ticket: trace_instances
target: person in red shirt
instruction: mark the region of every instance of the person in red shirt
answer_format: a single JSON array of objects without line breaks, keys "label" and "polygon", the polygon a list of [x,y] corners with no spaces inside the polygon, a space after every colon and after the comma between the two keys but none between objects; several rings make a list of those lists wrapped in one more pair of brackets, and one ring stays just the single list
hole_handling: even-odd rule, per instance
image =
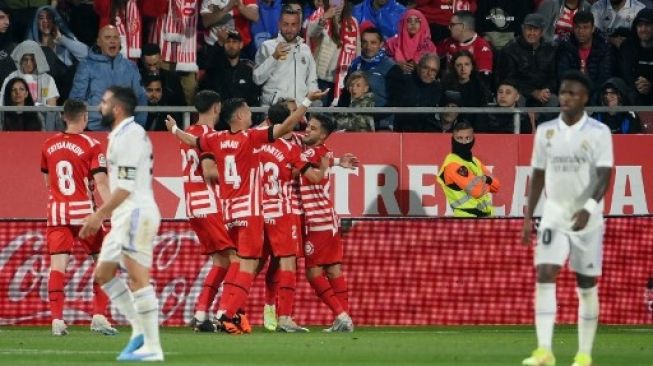
[{"label": "person in red shirt", "polygon": [[[45,141],[42,149],[41,168],[49,194],[46,240],[50,259],[50,274],[48,282],[49,301],[52,320],[52,335],[61,336],[69,333],[63,318],[63,311],[65,300],[65,271],[75,242],[79,242],[88,254],[96,260],[105,234],[102,230],[90,238],[82,239],[78,236],[85,217],[93,212],[96,206],[92,196],[95,187],[104,202],[109,196],[106,159],[101,144],[96,140],[82,133],[88,124],[87,106],[81,101],[70,99],[64,103],[63,119],[67,123],[65,132],[56,134]],[[99,285],[94,282],[93,287],[94,297],[91,330],[110,335],[117,334],[117,330],[113,328],[104,315],[108,304],[108,298]]]},{"label": "person in red shirt", "polygon": [[223,217],[231,238],[237,246],[238,260],[230,265],[223,283],[223,292],[216,316],[225,331],[232,334],[250,333],[251,329],[244,314],[236,312],[245,304],[262,253],[263,243],[263,218],[261,210],[261,200],[259,166],[259,160],[254,150],[290,132],[301,119],[312,101],[319,100],[327,92],[316,91],[310,93],[294,113],[289,116],[283,123],[265,128],[251,128],[251,111],[243,98],[234,98],[226,101],[221,111],[230,128],[226,131],[220,131],[197,137],[178,129],[173,118],[169,117],[166,123],[168,129],[187,145],[199,148],[203,153],[200,159],[211,159],[216,162],[218,178],[205,175],[206,180],[219,178],[219,185],[223,206]]}]

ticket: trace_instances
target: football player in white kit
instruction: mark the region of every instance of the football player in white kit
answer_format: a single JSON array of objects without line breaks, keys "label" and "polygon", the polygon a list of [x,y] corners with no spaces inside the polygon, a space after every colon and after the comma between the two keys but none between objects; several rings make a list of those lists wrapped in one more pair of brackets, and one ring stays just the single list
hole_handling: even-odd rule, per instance
[{"label": "football player in white kit", "polygon": [[538,348],[521,363],[528,366],[555,366],[555,358],[552,351],[552,341],[556,312],[556,279],[566,260],[577,278],[579,347],[572,366],[590,366],[592,346],[598,322],[599,306],[597,279],[601,274],[604,225],[603,218],[603,198],[612,175],[613,159],[612,137],[608,127],[587,115],[584,108],[589,99],[590,81],[580,72],[572,71],[562,78],[559,93],[561,116],[539,126],[535,135],[531,164],[533,169],[527,209],[522,231],[522,243],[531,245],[532,218],[543,189],[547,191],[542,218],[538,228],[537,243],[535,250],[536,281],[535,298],[535,320]]},{"label": "football player in white kit", "polygon": [[[97,231],[105,218],[111,217],[111,230],[103,242],[95,274],[95,279],[132,326],[132,334],[128,344],[118,357],[118,361],[163,361],[164,356],[159,339],[158,316],[158,303],[154,287],[149,283],[154,239],[160,225],[160,215],[152,190],[152,169],[153,165],[152,144],[144,129],[134,121],[134,110],[137,104],[136,96],[131,88],[112,86],[104,93],[100,106],[103,124],[111,127],[107,155],[111,196],[95,213],[87,217],[80,234],[83,237]],[[115,276],[119,264],[127,270],[130,282],[130,289],[123,280]]]}]

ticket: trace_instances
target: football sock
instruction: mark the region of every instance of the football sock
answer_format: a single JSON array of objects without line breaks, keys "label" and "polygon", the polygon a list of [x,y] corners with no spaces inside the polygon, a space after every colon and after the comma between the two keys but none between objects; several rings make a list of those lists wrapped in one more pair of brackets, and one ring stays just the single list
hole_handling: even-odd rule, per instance
[{"label": "football sock", "polygon": [[[225,276],[223,283],[223,290],[222,295],[219,302],[218,313],[226,312],[226,310],[231,308],[231,303],[233,303],[235,294],[234,285],[236,277],[239,272],[239,262],[232,262],[229,267]],[[234,315],[233,314],[227,315],[231,317]]]},{"label": "football sock", "polygon": [[275,305],[276,301],[279,282],[280,272],[279,268],[272,268],[269,265],[265,277],[265,305]]},{"label": "football sock", "polygon": [[340,302],[345,312],[349,313],[348,294],[348,289],[346,280],[344,274],[342,274],[338,277],[329,279],[330,284],[337,298]]},{"label": "football sock", "polygon": [[133,295],[135,308],[137,312],[137,316],[140,320],[143,327],[144,341],[144,346],[150,349],[156,349],[160,348],[158,317],[158,303],[155,291],[153,286],[149,285],[134,292]]},{"label": "football sock", "polygon": [[538,343],[538,347],[551,350],[553,333],[557,307],[556,300],[556,283],[536,283],[535,300],[535,319],[536,331]]},{"label": "football sock", "polygon": [[598,323],[599,307],[598,286],[584,289],[582,288],[577,288],[578,298],[579,298],[578,319],[579,352],[590,355],[592,350],[593,343]]},{"label": "football sock", "polygon": [[246,272],[240,271],[237,275],[232,287],[233,294],[233,302],[229,303],[226,309],[226,315],[229,317],[233,317],[239,308],[243,308],[244,307],[248,297],[249,291],[253,283],[254,275]]},{"label": "football sock", "polygon": [[93,314],[96,315],[105,315],[105,314],[109,300],[106,293],[102,289],[100,285],[94,282],[93,285],[93,291],[94,295],[93,302]]},{"label": "football sock", "polygon": [[[227,273],[227,268],[216,266],[212,266],[204,281],[202,289],[197,301],[196,311],[206,313],[209,309],[214,300],[219,288]],[[201,321],[205,319],[197,319]]]},{"label": "football sock", "polygon": [[278,291],[279,297],[278,316],[291,316],[293,309],[294,299],[296,283],[296,273],[292,271],[283,271],[279,270],[278,273],[278,281],[279,279]]},{"label": "football sock", "polygon": [[323,275],[321,275],[309,280],[309,282],[315,291],[316,295],[329,307],[335,316],[337,316],[345,311],[335,295],[327,278]]},{"label": "football sock", "polygon": [[136,311],[130,290],[126,286],[125,282],[117,277],[114,277],[113,279],[102,286],[102,288],[119,311],[122,314],[127,318],[132,328],[132,333],[131,338],[144,333],[140,319],[137,315]]},{"label": "football sock", "polygon": [[49,301],[52,319],[59,319],[63,320],[63,311],[65,299],[64,289],[65,273],[51,269],[49,277],[48,284]]}]

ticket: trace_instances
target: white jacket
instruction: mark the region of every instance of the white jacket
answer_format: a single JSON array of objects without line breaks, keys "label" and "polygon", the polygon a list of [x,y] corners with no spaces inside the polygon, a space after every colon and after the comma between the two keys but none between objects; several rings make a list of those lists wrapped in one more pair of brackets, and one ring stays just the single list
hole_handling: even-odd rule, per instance
[{"label": "white jacket", "polygon": [[258,85],[262,85],[261,105],[268,106],[283,98],[292,98],[301,102],[309,91],[314,91],[318,89],[315,61],[309,48],[299,36],[295,45],[294,43],[285,60],[277,60],[272,56],[279,42],[284,42],[283,36],[279,35],[276,39],[271,39],[264,42],[259,49],[255,58],[256,67],[253,72],[253,81]]}]

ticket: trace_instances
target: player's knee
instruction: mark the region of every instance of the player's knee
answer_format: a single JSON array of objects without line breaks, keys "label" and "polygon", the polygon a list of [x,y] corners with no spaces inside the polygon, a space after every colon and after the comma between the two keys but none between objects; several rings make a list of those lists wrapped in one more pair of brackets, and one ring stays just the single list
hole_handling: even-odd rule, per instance
[{"label": "player's knee", "polygon": [[538,265],[536,270],[537,282],[540,283],[554,283],[560,270],[560,266],[550,265]]},{"label": "player's knee", "polygon": [[595,277],[590,277],[577,274],[576,277],[577,286],[584,289],[589,288],[596,286],[597,282],[597,278]]},{"label": "player's knee", "polygon": [[100,285],[103,285],[109,282],[114,277],[103,271],[98,271],[96,270],[94,274],[94,282]]},{"label": "player's knee", "polygon": [[341,266],[338,264],[334,265],[332,265],[327,267],[326,269],[326,273],[329,278],[336,278],[342,275]]}]

